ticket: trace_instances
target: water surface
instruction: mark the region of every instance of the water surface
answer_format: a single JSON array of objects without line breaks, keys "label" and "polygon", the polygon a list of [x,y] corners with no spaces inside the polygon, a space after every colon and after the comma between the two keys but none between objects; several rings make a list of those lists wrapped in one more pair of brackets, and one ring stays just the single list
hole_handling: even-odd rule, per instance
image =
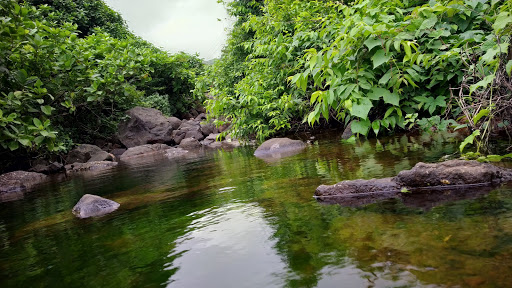
[{"label": "water surface", "polygon": [[[270,163],[251,156],[255,149],[243,148],[231,152],[217,151],[179,160],[120,167],[112,171],[91,177],[76,177],[61,183],[49,184],[25,195],[24,199],[0,204],[0,287],[510,287],[512,271],[512,186],[503,186],[472,197],[425,207],[394,200],[383,201],[361,207],[346,207],[318,203],[312,196],[316,187],[321,184],[333,184],[346,179],[391,177],[421,161],[433,162],[458,150],[458,143],[440,135],[426,135],[415,137],[401,136],[343,144],[336,137],[321,137],[301,154]],[[120,209],[109,215],[99,218],[80,220],[72,216],[71,209],[82,195],[87,193],[99,195],[122,203]]]}]

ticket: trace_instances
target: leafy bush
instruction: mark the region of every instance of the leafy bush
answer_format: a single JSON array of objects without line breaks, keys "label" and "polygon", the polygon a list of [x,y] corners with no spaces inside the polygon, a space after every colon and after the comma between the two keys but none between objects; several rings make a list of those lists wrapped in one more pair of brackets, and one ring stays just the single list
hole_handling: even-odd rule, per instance
[{"label": "leafy bush", "polygon": [[[169,94],[167,107],[180,107],[185,110],[192,102],[191,89],[195,75],[202,67],[197,57],[183,54],[172,56],[135,37],[117,39],[99,29],[95,29],[94,33],[84,38],[78,38],[76,24],[65,23],[61,26],[43,16],[51,14],[51,9],[43,6],[39,8],[3,0],[0,5],[0,144],[3,149],[40,153],[61,151],[70,143],[89,143],[98,138],[109,138],[115,133],[118,123],[124,116],[124,111],[142,103],[145,96],[161,91]],[[150,104],[154,97],[145,101]],[[178,108],[168,111],[173,114]],[[154,102],[156,106],[166,104]]]},{"label": "leafy bush", "polygon": [[[318,1],[274,0],[265,2],[262,15],[252,15],[242,24],[234,29],[222,59],[214,64],[209,74],[213,81],[210,91],[213,98],[207,102],[209,111],[218,116],[229,117],[233,122],[234,133],[241,137],[255,134],[262,139],[281,130],[289,129],[294,121],[301,120],[312,125],[323,119],[335,119],[346,123],[352,121],[352,132],[364,135],[405,127],[405,115],[418,113],[418,118],[437,116],[449,111],[455,115],[461,112],[452,99],[450,88],[456,88],[477,70],[487,76],[492,67],[484,64],[499,62],[508,52],[510,35],[492,29],[498,26],[509,27],[512,10],[508,1],[465,0],[431,1],[358,0],[346,5],[343,1]],[[233,62],[235,51],[243,51],[247,55],[241,63]],[[234,70],[232,83],[224,75]]]},{"label": "leafy bush", "polygon": [[60,26],[67,22],[77,24],[78,36],[83,37],[94,34],[94,30],[99,28],[108,33],[113,37],[120,39],[126,38],[132,36],[128,29],[126,24],[121,15],[110,8],[101,0],[26,0],[30,5],[39,6],[44,5],[53,8],[43,15],[46,18],[50,18],[56,21]]}]

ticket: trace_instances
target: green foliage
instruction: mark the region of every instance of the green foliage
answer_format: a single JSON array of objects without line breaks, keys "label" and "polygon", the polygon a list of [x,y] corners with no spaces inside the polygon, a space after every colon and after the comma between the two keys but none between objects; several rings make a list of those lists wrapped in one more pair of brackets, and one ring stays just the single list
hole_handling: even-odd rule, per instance
[{"label": "green foliage", "polygon": [[[459,87],[464,79],[476,70],[490,71],[489,65],[496,63],[507,53],[512,12],[507,1],[423,1],[357,0],[348,5],[341,1],[318,1],[274,0],[265,2],[261,15],[244,16],[245,23],[234,28],[223,56],[207,74],[211,80],[210,92],[212,99],[207,102],[209,111],[215,115],[232,118],[234,133],[238,136],[256,135],[261,139],[282,130],[290,129],[297,119],[313,125],[322,120],[355,121],[356,125],[352,125],[353,132],[365,135],[405,127],[405,115],[418,113],[417,118],[439,116],[448,110],[457,113],[461,111],[452,107],[450,87]],[[492,78],[482,78],[483,82],[475,83],[473,91],[486,86]],[[477,65],[473,65],[473,59],[479,59]]]},{"label": "green foliage", "polygon": [[[124,111],[142,103],[159,107],[167,107],[168,114],[186,110],[193,100],[190,92],[196,72],[200,72],[202,65],[197,57],[184,54],[170,55],[135,37],[117,39],[99,29],[83,39],[77,36],[77,25],[66,23],[61,26],[45,17],[50,10],[46,7],[39,9],[26,5],[20,5],[13,1],[1,1],[0,9],[0,144],[3,149],[45,152],[55,152],[65,148],[64,144],[69,142],[88,143],[97,138],[109,138],[114,134],[118,123],[124,116]],[[144,95],[152,95],[159,92],[167,96],[167,104],[157,100],[158,96],[153,96],[144,101]]]},{"label": "green foliage", "polygon": [[49,12],[44,14],[44,17],[54,19],[57,23],[61,25],[67,22],[76,24],[79,36],[83,37],[94,34],[94,29],[99,28],[108,33],[113,37],[119,39],[128,37],[133,35],[129,31],[125,22],[121,15],[110,8],[101,0],[25,0],[28,4],[36,6],[44,5],[52,8]]}]

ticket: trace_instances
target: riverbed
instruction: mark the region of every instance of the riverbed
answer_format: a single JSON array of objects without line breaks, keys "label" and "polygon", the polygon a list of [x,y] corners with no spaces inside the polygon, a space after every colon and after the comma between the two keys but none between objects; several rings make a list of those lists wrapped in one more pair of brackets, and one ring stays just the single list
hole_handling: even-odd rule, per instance
[{"label": "riverbed", "polygon": [[[23,199],[0,204],[0,287],[342,287],[510,287],[512,271],[512,186],[506,185],[450,201],[431,203],[405,203],[397,198],[359,206],[326,205],[316,201],[312,196],[318,185],[336,183],[343,180],[391,177],[419,162],[438,162],[443,156],[457,153],[459,144],[451,135],[428,134],[420,136],[399,136],[342,143],[337,135],[319,135],[301,154],[278,160],[266,161],[253,157],[254,148],[239,148],[232,151],[211,151],[174,160],[124,165],[100,174],[73,177],[63,182],[49,183],[24,195]],[[104,217],[79,220],[70,211],[82,195],[87,193],[109,198],[122,204],[118,210]]]}]

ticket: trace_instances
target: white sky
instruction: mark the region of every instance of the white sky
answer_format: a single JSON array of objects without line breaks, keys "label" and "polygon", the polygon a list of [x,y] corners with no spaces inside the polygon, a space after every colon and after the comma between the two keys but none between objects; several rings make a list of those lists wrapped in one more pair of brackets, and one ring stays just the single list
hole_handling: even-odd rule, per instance
[{"label": "white sky", "polygon": [[161,48],[174,53],[182,51],[192,54],[199,53],[200,57],[208,60],[219,57],[227,37],[226,29],[230,27],[233,21],[228,16],[223,4],[220,4],[215,0],[104,0],[112,9],[122,14],[130,29],[137,35]]}]

